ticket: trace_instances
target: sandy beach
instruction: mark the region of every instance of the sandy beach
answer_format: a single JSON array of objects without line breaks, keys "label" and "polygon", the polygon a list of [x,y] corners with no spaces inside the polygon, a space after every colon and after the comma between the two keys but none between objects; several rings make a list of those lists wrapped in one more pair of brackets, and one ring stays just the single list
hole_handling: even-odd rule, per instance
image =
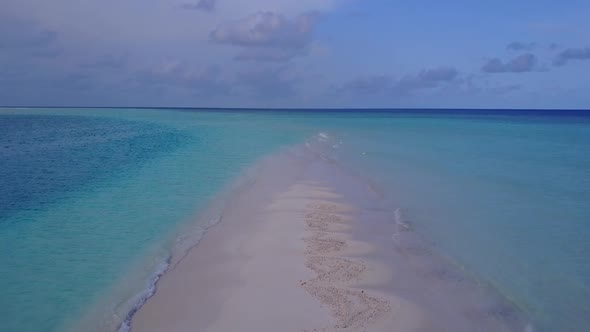
[{"label": "sandy beach", "polygon": [[[248,228],[227,220],[214,229],[177,267],[166,275],[158,285],[158,293],[138,312],[133,321],[133,331],[329,331],[334,330],[367,331],[384,331],[396,327],[408,328],[420,325],[420,313],[387,294],[369,289],[370,283],[387,282],[390,277],[386,268],[362,259],[361,255],[372,250],[371,245],[351,239],[350,232],[356,207],[340,203],[340,195],[318,182],[303,181],[292,185],[284,192],[277,195],[259,211],[251,210],[253,223]],[[240,229],[227,230],[232,226]]]},{"label": "sandy beach", "polygon": [[239,193],[224,208],[222,221],[210,230],[200,243],[166,273],[158,283],[156,292],[133,317],[130,328],[134,332],[181,332],[196,331],[217,332],[240,331],[446,331],[450,332],[495,331],[523,331],[524,324],[517,310],[495,293],[469,277],[437,254],[411,231],[411,225],[399,221],[399,216],[378,205],[379,195],[372,186],[323,160],[309,155],[287,155],[270,163],[250,189]]}]

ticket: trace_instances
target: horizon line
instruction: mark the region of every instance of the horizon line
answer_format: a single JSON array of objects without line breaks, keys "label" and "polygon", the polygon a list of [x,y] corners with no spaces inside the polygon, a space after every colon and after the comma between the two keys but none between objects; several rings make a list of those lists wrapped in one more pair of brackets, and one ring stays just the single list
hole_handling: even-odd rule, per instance
[{"label": "horizon line", "polygon": [[300,108],[292,107],[193,107],[183,106],[179,107],[171,106],[18,106],[0,106],[0,109],[14,108],[17,109],[74,109],[78,108],[87,109],[148,109],[195,110],[226,110],[233,111],[237,110],[252,111],[346,111],[501,111],[526,111],[549,112],[553,111],[566,112],[590,112],[590,108],[496,108],[453,108],[449,107],[437,108],[400,107],[388,108],[383,107],[377,108],[364,107],[358,108],[345,108],[329,107],[325,108],[317,107],[304,107]]}]

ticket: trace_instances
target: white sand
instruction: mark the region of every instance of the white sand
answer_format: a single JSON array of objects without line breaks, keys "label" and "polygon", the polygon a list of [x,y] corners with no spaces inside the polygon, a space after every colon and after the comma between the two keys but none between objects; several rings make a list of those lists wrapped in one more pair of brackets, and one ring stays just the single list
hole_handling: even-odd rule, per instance
[{"label": "white sand", "polygon": [[389,269],[361,257],[372,250],[371,244],[350,240],[350,232],[354,218],[354,207],[339,202],[340,195],[314,182],[300,182],[277,196],[264,207],[252,207],[244,214],[237,210],[226,216],[181,263],[163,277],[159,283],[157,292],[134,317],[131,329],[135,332],[201,332],[255,331],[259,332],[296,331],[412,331],[421,327],[423,320],[420,310],[407,301],[375,291],[373,285],[392,281]]}]

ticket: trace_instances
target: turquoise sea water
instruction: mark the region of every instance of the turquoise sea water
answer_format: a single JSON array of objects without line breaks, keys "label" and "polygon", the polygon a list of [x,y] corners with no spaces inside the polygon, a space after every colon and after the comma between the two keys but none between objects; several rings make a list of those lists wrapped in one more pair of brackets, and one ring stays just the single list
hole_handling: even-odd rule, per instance
[{"label": "turquoise sea water", "polygon": [[343,141],[350,144],[337,152],[342,161],[370,177],[375,185],[387,195],[415,230],[433,242],[441,251],[480,279],[491,284],[529,315],[537,331],[588,331],[590,325],[590,118],[533,116],[521,117],[507,116],[469,117],[461,116],[384,117],[357,120],[354,132],[342,131]]},{"label": "turquoise sea water", "polygon": [[288,146],[303,143],[320,134],[331,143],[330,156],[346,168],[366,178],[390,201],[392,211],[399,209],[414,229],[478,278],[492,285],[529,315],[537,331],[586,331],[590,323],[590,160],[590,117],[543,115],[496,115],[335,112],[187,112],[164,110],[72,109],[0,109],[0,282],[0,331],[46,331],[115,329],[147,294],[157,274],[163,270],[184,229],[218,192],[258,159]]}]

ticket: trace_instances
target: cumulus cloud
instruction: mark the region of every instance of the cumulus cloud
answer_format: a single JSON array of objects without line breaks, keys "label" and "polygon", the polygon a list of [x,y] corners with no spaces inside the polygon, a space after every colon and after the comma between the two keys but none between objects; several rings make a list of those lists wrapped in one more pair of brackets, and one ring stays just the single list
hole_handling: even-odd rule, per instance
[{"label": "cumulus cloud", "polygon": [[197,10],[206,11],[210,12],[215,10],[216,6],[216,0],[201,0],[195,3],[184,3],[180,6],[184,9],[189,10]]},{"label": "cumulus cloud", "polygon": [[399,79],[395,79],[388,75],[380,75],[357,78],[342,85],[338,90],[364,94],[378,94],[382,93],[389,94],[406,94],[421,90],[441,87],[457,80],[459,73],[454,67],[439,67],[431,69],[425,69],[414,75],[408,75]]},{"label": "cumulus cloud", "polygon": [[316,15],[312,14],[303,14],[293,19],[289,19],[280,14],[269,12],[258,12],[242,19],[220,27],[211,32],[210,38],[213,42],[248,47],[273,47],[300,48],[307,45],[310,40],[312,30],[315,24]]},{"label": "cumulus cloud", "polygon": [[553,63],[556,66],[560,66],[564,65],[573,60],[590,60],[590,47],[585,48],[569,48],[562,51],[558,54]]},{"label": "cumulus cloud", "polygon": [[406,76],[400,80],[397,88],[403,91],[418,90],[418,89],[431,88],[435,87],[442,83],[452,81],[457,78],[458,72],[455,68],[451,67],[440,67],[438,68],[423,70],[416,75],[412,76]]},{"label": "cumulus cloud", "polygon": [[506,48],[507,50],[512,51],[531,51],[537,48],[537,43],[531,42],[526,43],[524,42],[513,42],[509,44],[508,44]]},{"label": "cumulus cloud", "polygon": [[560,47],[560,45],[554,42],[552,43],[550,43],[547,48],[550,51],[554,51],[559,49]]},{"label": "cumulus cloud", "polygon": [[493,58],[488,60],[482,67],[482,71],[488,73],[519,73],[530,72],[536,69],[537,59],[535,55],[530,53],[525,53],[510,60],[506,62],[504,62],[498,58]]},{"label": "cumulus cloud", "polygon": [[[218,27],[210,33],[209,38],[214,43],[238,46],[244,49],[236,58],[237,60],[280,61],[285,61],[297,55],[304,54],[303,50],[311,43],[313,30],[317,20],[317,14],[309,13],[299,15],[291,19],[273,12],[258,12],[244,18]],[[254,51],[251,49],[260,49]]]},{"label": "cumulus cloud", "polygon": [[509,43],[506,47],[506,50],[510,51],[521,52],[530,52],[536,50],[543,50],[554,51],[560,48],[559,44],[553,42],[545,44],[544,43],[528,42],[520,42],[517,41]]}]

